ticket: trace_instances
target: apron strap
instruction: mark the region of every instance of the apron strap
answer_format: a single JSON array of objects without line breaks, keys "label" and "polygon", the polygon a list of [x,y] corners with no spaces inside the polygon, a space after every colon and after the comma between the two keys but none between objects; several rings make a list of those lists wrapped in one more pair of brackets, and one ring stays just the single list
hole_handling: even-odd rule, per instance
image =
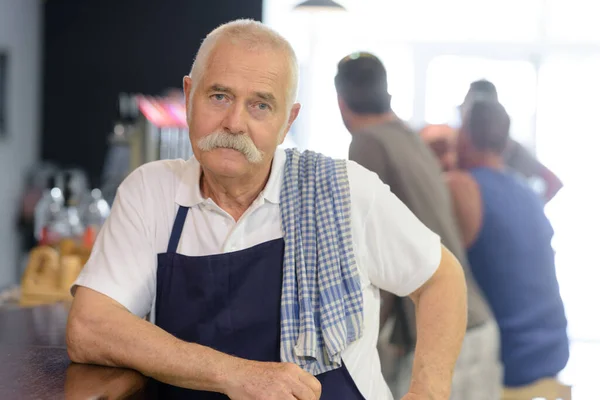
[{"label": "apron strap", "polygon": [[167,253],[175,253],[180,239],[185,221],[189,208],[189,207],[180,206],[177,213],[171,234],[168,245]]}]

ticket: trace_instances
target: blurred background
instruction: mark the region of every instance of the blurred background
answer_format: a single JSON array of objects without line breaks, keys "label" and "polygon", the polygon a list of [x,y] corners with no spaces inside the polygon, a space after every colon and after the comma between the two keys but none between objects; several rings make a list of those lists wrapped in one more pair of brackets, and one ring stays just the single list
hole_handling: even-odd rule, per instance
[{"label": "blurred background", "polygon": [[[117,185],[133,167],[154,159],[190,156],[180,89],[202,38],[219,24],[241,17],[265,21],[291,41],[299,57],[301,113],[285,145],[315,150],[331,156],[347,158],[350,137],[340,118],[333,81],[338,60],[354,51],[370,51],[382,59],[388,71],[394,111],[417,130],[429,123],[458,125],[458,108],[472,80],[488,79],[497,85],[499,98],[512,118],[512,135],[560,177],[565,186],[545,208],[556,232],[554,242],[559,282],[566,307],[573,352],[563,379],[573,384],[583,399],[595,398],[595,365],[600,356],[600,326],[595,322],[600,300],[600,262],[595,252],[600,222],[600,193],[594,185],[600,166],[596,156],[600,143],[594,116],[600,109],[600,12],[594,0],[338,0],[344,8],[298,9],[299,0],[120,0],[0,0],[0,290],[19,285],[30,248],[40,241],[51,241],[52,232],[43,231],[51,218],[66,218],[70,227],[55,225],[55,230],[85,230],[106,215]],[[71,211],[52,207],[58,203]]]}]

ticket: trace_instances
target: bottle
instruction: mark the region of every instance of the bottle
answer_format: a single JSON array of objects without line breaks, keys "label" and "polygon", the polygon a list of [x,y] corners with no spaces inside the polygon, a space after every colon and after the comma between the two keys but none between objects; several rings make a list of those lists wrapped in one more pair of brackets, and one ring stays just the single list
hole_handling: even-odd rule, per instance
[{"label": "bottle", "polygon": [[98,233],[110,213],[110,207],[108,203],[104,198],[100,189],[94,188],[83,205],[81,214],[82,218],[82,223],[84,228],[83,241],[83,247],[91,249]]},{"label": "bottle", "polygon": [[73,190],[71,181],[73,178],[71,174],[67,174],[66,183],[64,193],[65,203],[65,207],[63,207],[63,218],[66,222],[68,226],[68,232],[66,237],[76,240],[78,240],[82,237],[84,229],[82,223],[78,206],[79,194]]},{"label": "bottle", "polygon": [[71,255],[78,254],[80,247],[84,229],[81,222],[80,213],[77,207],[79,195],[73,189],[73,177],[70,173],[66,173],[64,194],[65,204],[61,210],[55,224],[51,227],[52,231],[56,232],[55,236],[58,240],[57,246],[59,250],[61,257]]},{"label": "bottle", "polygon": [[58,184],[58,178],[55,174],[49,177],[47,186],[42,197],[35,207],[34,224],[35,237],[40,245],[49,245],[57,243],[64,231],[64,226],[60,226],[61,211],[64,205],[64,199],[63,192]]}]

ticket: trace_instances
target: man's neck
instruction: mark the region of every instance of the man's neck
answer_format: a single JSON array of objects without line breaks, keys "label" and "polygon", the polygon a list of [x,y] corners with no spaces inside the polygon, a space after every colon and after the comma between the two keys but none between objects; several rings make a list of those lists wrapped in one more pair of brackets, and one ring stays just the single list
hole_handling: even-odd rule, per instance
[{"label": "man's neck", "polygon": [[491,153],[482,153],[482,154],[475,156],[470,160],[469,164],[468,169],[474,168],[478,168],[482,167],[497,170],[501,170],[505,168],[503,158],[502,156],[497,154]]},{"label": "man's neck", "polygon": [[244,213],[256,199],[266,185],[271,172],[271,163],[268,163],[264,166],[257,167],[251,174],[240,177],[232,178],[219,176],[207,170],[202,170],[200,181],[200,187],[202,195],[206,198],[210,198],[221,208],[238,221]]},{"label": "man's neck", "polygon": [[398,120],[397,115],[392,111],[380,114],[361,114],[355,115],[352,122],[351,133],[354,134],[363,130],[371,126],[383,124],[389,122]]}]

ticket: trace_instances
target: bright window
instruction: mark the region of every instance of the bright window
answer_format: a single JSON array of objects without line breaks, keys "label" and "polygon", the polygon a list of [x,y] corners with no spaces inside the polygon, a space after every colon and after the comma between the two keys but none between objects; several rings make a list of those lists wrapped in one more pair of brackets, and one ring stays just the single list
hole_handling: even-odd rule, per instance
[{"label": "bright window", "polygon": [[349,0],[344,2],[355,21],[354,27],[363,33],[370,32],[392,35],[405,41],[426,41],[430,42],[467,41],[475,42],[488,41],[519,42],[531,42],[537,40],[540,32],[539,19],[541,12],[542,0],[455,0],[451,1],[443,0],[394,1],[386,0]]},{"label": "bright window", "polygon": [[600,192],[597,187],[599,166],[598,151],[600,147],[600,136],[597,132],[597,116],[600,109],[600,74],[600,56],[586,57],[563,57],[558,55],[546,59],[541,67],[539,80],[538,138],[537,145],[539,158],[554,171],[564,182],[564,188],[548,206],[546,211],[554,225],[557,272],[566,307],[572,339],[587,340],[597,340],[600,336],[600,328],[588,312],[591,304],[600,304],[600,293],[597,287],[600,280],[597,258],[597,230],[600,223]]},{"label": "bright window", "polygon": [[536,72],[533,64],[526,61],[497,60],[475,57],[451,56],[439,56],[432,60],[427,71],[426,101],[425,116],[426,121],[430,123],[449,123],[457,126],[459,114],[457,108],[462,103],[471,82],[480,79],[487,79],[496,85],[500,101],[506,108],[511,118],[511,133],[515,139],[529,147],[533,146],[534,133],[533,135],[536,95]]},{"label": "bright window", "polygon": [[553,41],[578,43],[579,42],[593,42],[600,43],[600,27],[598,24],[598,18],[600,14],[600,10],[598,2],[594,0],[548,0],[548,4],[546,28],[549,39]]}]

